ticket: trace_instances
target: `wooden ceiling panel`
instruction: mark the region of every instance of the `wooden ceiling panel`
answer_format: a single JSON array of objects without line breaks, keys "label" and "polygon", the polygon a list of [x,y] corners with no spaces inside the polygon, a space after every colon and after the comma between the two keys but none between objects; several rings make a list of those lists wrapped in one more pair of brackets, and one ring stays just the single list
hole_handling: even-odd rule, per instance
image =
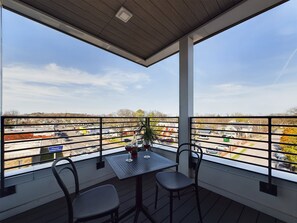
[{"label": "wooden ceiling panel", "polygon": [[148,0],[137,0],[137,4],[141,7],[148,13],[149,13],[151,17],[156,18],[157,18],[158,22],[164,26],[172,33],[176,33],[178,37],[179,36],[180,36],[182,32],[183,31],[173,23],[171,18],[168,18],[164,13],[164,11],[168,11],[168,10],[172,11],[170,9],[162,10],[162,8],[157,7],[152,1]]},{"label": "wooden ceiling panel", "polygon": [[[198,20],[197,19],[190,10],[188,6],[183,2],[185,1],[175,0],[169,0],[168,2],[177,12],[182,18],[189,26],[190,27],[194,27],[195,25],[193,24],[197,24]],[[174,19],[176,18],[171,18]]]},{"label": "wooden ceiling panel", "polygon": [[[117,34],[122,37],[125,37],[128,44],[129,43],[137,43],[143,45],[143,47],[144,47],[150,50],[154,49],[159,46],[157,45],[159,44],[154,45],[154,41],[152,41],[152,39],[147,38],[147,35],[139,32],[138,30],[138,32],[132,28],[130,23],[129,26],[127,26],[123,27],[121,23],[123,22],[119,21],[116,21],[119,19],[113,19],[109,24],[103,31],[109,31]],[[142,37],[140,36],[143,35]]]},{"label": "wooden ceiling panel", "polygon": [[[82,3],[78,5],[76,1],[73,1],[63,0],[64,2],[58,1],[60,0],[56,0],[51,2],[52,5],[56,5],[56,8],[60,7],[60,10],[64,10],[66,15],[67,13],[71,19],[75,19],[75,21],[79,21],[81,17],[82,19],[83,17],[84,24],[89,27],[91,27],[95,30],[97,30],[96,34],[100,32],[106,25],[110,20],[111,18],[107,16],[99,11],[94,11],[94,8],[90,6],[83,1],[82,2]],[[67,9],[64,7],[63,3],[69,6]],[[81,29],[84,30],[84,26],[81,26]],[[88,14],[88,17],[83,15]]]},{"label": "wooden ceiling panel", "polygon": [[77,14],[80,18],[84,17],[94,21],[95,24],[100,23],[104,25],[108,23],[112,18],[115,15],[108,14],[105,8],[109,8],[103,3],[104,2],[98,1],[97,6],[99,7],[94,7],[87,2],[85,1],[80,1],[66,0],[60,1],[62,0],[51,0],[54,2],[61,5],[65,4],[71,7],[67,10],[71,10]]},{"label": "wooden ceiling panel", "polygon": [[[118,47],[145,59],[153,55],[163,49],[202,24],[209,18],[222,12],[222,8],[233,5],[235,0],[224,0],[220,1],[220,5],[216,0],[128,0],[78,0],[74,1],[70,0],[23,0],[21,1],[39,10],[46,12],[70,25],[77,27],[81,30],[106,41]],[[129,22],[125,23],[119,20],[114,16],[122,5],[128,9],[133,15]]]},{"label": "wooden ceiling panel", "polygon": [[99,34],[100,32],[104,27],[106,23],[101,22],[99,23],[93,23],[89,17],[81,17],[71,10],[74,7],[66,7],[66,3],[64,6],[62,3],[56,4],[56,2],[51,2],[51,4],[46,4],[49,2],[44,0],[39,1],[29,0],[24,0],[27,4],[31,6],[34,5],[35,8],[41,11],[45,11],[50,13],[52,15],[59,19],[59,20],[64,21],[68,24],[72,25],[73,27],[77,27],[82,30],[90,33],[95,36]]},{"label": "wooden ceiling panel", "polygon": [[110,42],[116,46],[121,46],[129,52],[131,52],[136,55],[140,55],[140,57],[143,57],[148,54],[152,52],[146,48],[145,48],[139,43],[131,41],[127,37],[123,35],[119,35],[119,34],[106,29],[106,30],[103,31],[101,35],[104,38],[102,39],[106,39],[110,40]]},{"label": "wooden ceiling panel", "polygon": [[152,1],[154,5],[156,5],[163,14],[173,23],[178,27],[178,29],[182,31],[182,33],[183,33],[187,32],[190,28],[190,26],[182,19],[181,15],[179,15],[175,9],[169,5],[167,1],[153,0]]},{"label": "wooden ceiling panel", "polygon": [[118,6],[114,7],[108,5],[107,3],[111,2],[113,1],[103,1],[89,0],[85,0],[86,4],[93,8],[90,8],[89,11],[92,11],[96,13],[99,11],[103,14],[107,16],[111,19],[113,18],[117,11],[117,8],[120,8],[121,3],[120,3],[117,1],[116,0]]},{"label": "wooden ceiling panel", "polygon": [[216,16],[217,15],[222,13],[222,11],[217,1],[218,0],[200,0],[204,6],[204,7],[208,13],[208,15],[212,18]]},{"label": "wooden ceiling panel", "polygon": [[195,1],[191,0],[185,0],[185,2],[190,10],[194,14],[198,21],[198,26],[206,22],[208,18],[208,14],[204,6],[200,0]]},{"label": "wooden ceiling panel", "polygon": [[161,31],[161,33],[156,30],[153,26],[149,24],[149,26],[143,18],[140,18],[135,15],[133,15],[133,16],[129,22],[130,23],[134,24],[138,29],[142,30],[142,32],[146,33],[146,34],[148,38],[152,38],[153,41],[158,43],[161,45],[163,45],[167,43],[167,39]]},{"label": "wooden ceiling panel", "polygon": [[[147,12],[138,4],[137,5],[137,1],[129,0],[127,0],[123,6],[126,8],[139,18],[145,21],[146,26],[143,27],[144,30],[147,26],[150,26],[157,32],[161,35],[169,42],[171,42],[167,40],[170,38],[174,39],[174,36],[176,39],[177,35],[175,34],[170,32],[170,30],[163,24],[158,19],[158,18],[153,17]],[[133,17],[130,19],[133,20]]]},{"label": "wooden ceiling panel", "polygon": [[109,26],[112,26],[120,32],[125,33],[133,39],[133,38],[137,38],[137,41],[140,41],[141,43],[146,42],[144,43],[152,46],[155,48],[158,47],[163,43],[157,39],[153,34],[154,33],[146,32],[146,30],[141,27],[136,25],[134,22],[130,22],[127,24],[121,24],[124,22],[117,20],[119,19],[115,18],[110,22],[110,24],[107,28],[108,30]]}]

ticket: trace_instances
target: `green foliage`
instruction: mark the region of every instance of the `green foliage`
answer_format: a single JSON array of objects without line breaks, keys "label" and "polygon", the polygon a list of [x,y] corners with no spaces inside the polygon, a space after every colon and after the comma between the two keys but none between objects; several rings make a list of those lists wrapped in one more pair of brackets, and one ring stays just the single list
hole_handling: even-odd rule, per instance
[{"label": "green foliage", "polygon": [[139,110],[135,111],[133,116],[136,117],[144,117],[145,115],[145,111],[141,109],[137,109]]},{"label": "green foliage", "polygon": [[154,140],[158,139],[157,138],[156,134],[153,128],[145,121],[141,120],[141,131],[143,131],[143,139],[145,144],[148,145],[150,144],[151,145],[153,144]]},{"label": "green foliage", "polygon": [[[281,145],[282,149],[282,151],[289,153],[294,153],[292,154],[286,154],[287,157],[290,162],[294,162],[296,164],[291,164],[296,167],[297,167],[297,140],[297,136],[288,136],[284,135],[283,137],[282,135],[280,142],[282,143],[286,143],[293,144],[295,145]],[[283,134],[293,135],[297,135],[297,128],[289,127],[284,129]],[[296,155],[294,155],[295,153]]]},{"label": "green foliage", "polygon": [[235,118],[236,122],[249,123],[249,118],[236,118],[236,120]]}]

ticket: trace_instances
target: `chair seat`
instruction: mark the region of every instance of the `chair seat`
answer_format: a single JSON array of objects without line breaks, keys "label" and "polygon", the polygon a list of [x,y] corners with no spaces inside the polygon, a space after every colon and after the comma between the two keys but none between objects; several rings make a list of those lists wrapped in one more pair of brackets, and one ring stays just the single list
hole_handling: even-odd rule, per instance
[{"label": "chair seat", "polygon": [[89,190],[78,195],[73,201],[73,209],[74,219],[90,219],[95,218],[99,216],[102,216],[107,213],[119,207],[119,199],[115,187],[112,185],[107,184],[107,185],[100,186]]},{"label": "chair seat", "polygon": [[178,172],[160,172],[156,174],[156,179],[159,185],[161,185],[164,189],[171,190],[180,190],[188,187],[193,184],[193,180],[183,174]]}]

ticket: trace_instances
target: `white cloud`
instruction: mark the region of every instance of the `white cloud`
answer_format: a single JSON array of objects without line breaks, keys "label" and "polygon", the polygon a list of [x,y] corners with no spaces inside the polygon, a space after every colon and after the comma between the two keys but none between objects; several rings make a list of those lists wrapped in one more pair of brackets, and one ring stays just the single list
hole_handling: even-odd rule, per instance
[{"label": "white cloud", "polygon": [[148,81],[150,80],[148,75],[144,73],[136,73],[123,71],[115,69],[107,69],[102,72],[104,73],[92,74],[78,69],[61,67],[56,64],[52,63],[47,65],[43,67],[32,67],[19,65],[15,66],[7,66],[3,68],[4,72],[4,77],[9,81],[11,81],[29,84],[31,83],[52,85],[55,86],[76,85],[80,86],[87,85],[98,87],[104,87],[111,90],[120,91],[126,90],[129,84],[136,84],[143,81]]},{"label": "white cloud", "polygon": [[214,86],[203,92],[198,92],[195,97],[195,113],[202,114],[233,114],[237,112],[244,114],[259,115],[268,115],[274,113],[279,113],[286,112],[289,108],[297,106],[296,102],[297,88],[297,82],[292,82],[290,83],[282,83],[278,84],[257,86],[247,85],[241,85],[229,83],[222,85]]},{"label": "white cloud", "polygon": [[[21,112],[30,112],[31,107],[36,107],[40,106],[40,111],[47,111],[49,103],[58,104],[60,108],[68,103],[69,110],[71,110],[71,105],[76,106],[83,101],[92,101],[90,106],[94,105],[94,102],[98,102],[100,97],[108,101],[108,95],[122,95],[128,92],[128,89],[132,87],[137,90],[142,88],[142,83],[151,81],[149,77],[146,73],[130,72],[111,68],[103,70],[101,73],[92,74],[78,69],[59,66],[53,63],[42,67],[37,67],[22,65],[12,65],[3,67],[3,103],[4,111],[15,109]],[[52,106],[51,110],[55,109]],[[39,111],[35,109],[34,111]]]}]

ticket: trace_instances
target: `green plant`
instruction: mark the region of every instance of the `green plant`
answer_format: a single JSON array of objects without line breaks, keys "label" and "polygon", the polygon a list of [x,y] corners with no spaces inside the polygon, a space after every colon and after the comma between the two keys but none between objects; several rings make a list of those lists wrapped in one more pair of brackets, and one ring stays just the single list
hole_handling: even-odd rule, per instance
[{"label": "green plant", "polygon": [[142,121],[141,119],[141,125],[140,132],[143,131],[143,137],[144,145],[152,145],[155,139],[156,141],[157,137],[157,136],[154,130],[149,124],[147,121]]}]

